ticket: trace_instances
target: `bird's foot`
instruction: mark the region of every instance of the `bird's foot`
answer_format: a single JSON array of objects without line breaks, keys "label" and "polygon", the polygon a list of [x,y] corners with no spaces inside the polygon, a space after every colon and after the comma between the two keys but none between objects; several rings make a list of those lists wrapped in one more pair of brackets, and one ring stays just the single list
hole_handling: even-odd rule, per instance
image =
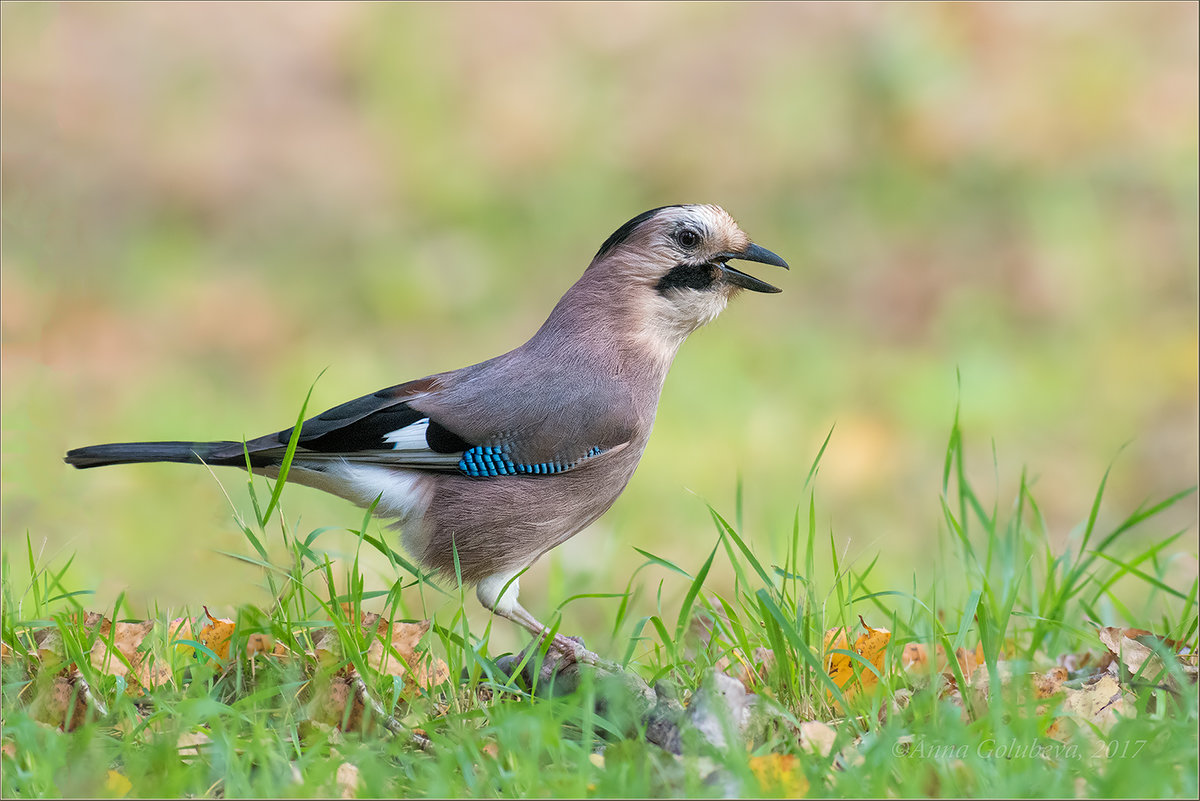
[{"label": "bird's foot", "polygon": [[603,660],[596,654],[587,649],[581,637],[570,637],[560,634],[555,634],[549,645],[548,652],[557,654],[560,663],[564,666],[575,664],[589,665],[595,667],[601,665]]}]

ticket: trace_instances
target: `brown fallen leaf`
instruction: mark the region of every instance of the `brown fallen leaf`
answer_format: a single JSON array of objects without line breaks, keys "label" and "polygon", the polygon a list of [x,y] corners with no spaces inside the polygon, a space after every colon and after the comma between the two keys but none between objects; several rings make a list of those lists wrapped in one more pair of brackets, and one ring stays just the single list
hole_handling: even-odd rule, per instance
[{"label": "brown fallen leaf", "polygon": [[343,675],[333,675],[327,680],[315,685],[313,696],[307,706],[308,715],[311,721],[329,726],[342,731],[361,731],[364,721],[364,705],[356,696],[351,680]]},{"label": "brown fallen leaf", "polygon": [[41,687],[33,703],[31,713],[34,719],[57,727],[67,731],[72,731],[83,725],[89,715],[89,709],[86,698],[81,686],[76,681],[77,671],[70,675],[58,675]]},{"label": "brown fallen leaf", "polygon": [[1076,732],[1088,737],[1094,737],[1094,731],[1108,732],[1120,717],[1128,717],[1136,711],[1131,696],[1123,690],[1116,677],[1107,672],[1094,677],[1078,689],[1065,687],[1065,697],[1060,708],[1060,715],[1050,727],[1047,735],[1063,742]]},{"label": "brown fallen leaf", "polygon": [[144,688],[151,688],[161,686],[172,680],[172,672],[168,664],[159,660],[151,654],[144,657],[138,667],[135,678],[139,685]]},{"label": "brown fallen leaf", "polygon": [[1059,694],[1063,692],[1063,683],[1069,679],[1069,672],[1065,667],[1057,666],[1042,674],[1033,674],[1032,681],[1036,699],[1046,699]]},{"label": "brown fallen leaf", "polygon": [[392,622],[377,615],[364,614],[363,619],[364,628],[374,627],[374,636],[370,642],[367,653],[367,665],[385,675],[404,677],[406,687],[425,689],[440,684],[449,678],[449,669],[443,660],[417,651],[418,646],[431,627],[430,620],[415,622]]},{"label": "brown fallen leaf", "polygon": [[348,762],[343,762],[337,766],[336,775],[336,782],[340,799],[352,799],[357,797],[357,793],[360,785],[359,770],[356,766]]},{"label": "brown fallen leaf", "polygon": [[315,659],[322,668],[330,668],[342,662],[342,649],[337,629],[332,626],[326,628],[316,630],[312,635],[313,645],[308,654]]},{"label": "brown fallen leaf", "polygon": [[251,658],[260,653],[265,654],[274,653],[275,644],[273,638],[266,634],[258,632],[248,635],[245,649],[246,657]]},{"label": "brown fallen leaf", "polygon": [[837,731],[829,724],[819,721],[805,721],[800,724],[799,740],[801,748],[827,758],[832,751],[837,737]]},{"label": "brown fallen leaf", "polygon": [[[915,674],[930,674],[948,671],[949,664],[944,647],[936,643],[934,650],[934,660],[930,662],[928,645],[922,643],[907,643],[901,655],[901,665],[905,672]],[[985,663],[981,643],[972,651],[961,647],[956,650],[955,657],[964,678],[971,676],[979,665]]]},{"label": "brown fallen leaf", "polygon": [[450,676],[449,668],[445,661],[431,655],[427,655],[414,666],[412,671],[406,677],[406,687],[410,684],[420,689],[428,689],[442,684],[448,680]]},{"label": "brown fallen leaf", "polygon": [[[135,682],[145,655],[140,649],[144,640],[154,626],[153,620],[136,623],[121,622],[113,623],[106,618],[101,622],[99,634],[90,653],[90,662],[97,671],[109,675],[127,677],[133,672]],[[128,690],[135,694],[140,691],[131,683]]]},{"label": "brown fallen leaf", "polygon": [[[975,690],[985,702],[990,695],[991,687],[991,672],[986,664],[979,664],[971,674],[965,675],[967,686]],[[999,661],[994,665],[1001,687],[1009,686],[1013,679],[1015,674],[1011,663],[1004,661]]]},{"label": "brown fallen leaf", "polygon": [[48,627],[33,631],[34,642],[36,646],[38,659],[42,664],[42,670],[52,670],[65,659],[65,648],[62,640],[61,633],[57,627]]},{"label": "brown fallen leaf", "polygon": [[[421,639],[430,628],[430,621],[426,620],[419,623],[390,623],[385,619],[378,619],[375,635],[371,642],[367,654],[367,664],[384,675],[403,676],[408,672],[408,667],[419,662],[415,650]],[[384,646],[385,641],[389,647]]]},{"label": "brown fallen leaf", "polygon": [[[82,620],[83,626],[90,629],[102,624],[105,620],[104,614],[98,612],[90,611],[84,613]],[[68,617],[73,622],[79,622],[80,619],[78,614],[73,614]]]},{"label": "brown fallen leaf", "polygon": [[1099,638],[1112,654],[1116,656],[1131,675],[1136,675],[1140,672],[1145,681],[1156,681],[1166,672],[1167,681],[1174,684],[1174,678],[1167,671],[1159,652],[1164,650],[1174,655],[1181,670],[1194,684],[1197,680],[1197,667],[1196,654],[1184,643],[1164,638],[1142,629],[1110,627],[1103,627],[1097,630]]},{"label": "brown fallen leaf", "polygon": [[[723,656],[714,663],[714,667],[738,679],[749,692],[761,689],[760,684],[766,680],[770,670],[775,664],[775,653],[769,649],[762,647],[756,647],[748,659],[739,648],[734,648],[729,652],[730,656]],[[730,669],[736,661],[738,670],[730,674]]]},{"label": "brown fallen leaf", "polygon": [[183,761],[189,761],[199,756],[203,748],[211,744],[211,738],[204,731],[188,731],[179,735],[176,744],[176,749]]}]

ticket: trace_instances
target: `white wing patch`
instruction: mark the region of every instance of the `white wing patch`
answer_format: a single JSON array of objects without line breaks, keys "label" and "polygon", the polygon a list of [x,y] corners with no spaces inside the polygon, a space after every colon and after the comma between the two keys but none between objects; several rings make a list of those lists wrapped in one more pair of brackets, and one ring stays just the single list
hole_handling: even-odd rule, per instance
[{"label": "white wing patch", "polygon": [[423,418],[404,427],[383,435],[383,442],[392,445],[392,450],[366,451],[355,454],[337,454],[338,458],[348,461],[363,461],[377,463],[433,467],[452,467],[457,465],[463,453],[440,453],[432,450],[428,445],[427,432],[430,423],[429,418]]},{"label": "white wing patch", "polygon": [[383,438],[384,442],[392,444],[395,451],[428,451],[427,430],[430,422],[428,418],[423,418],[404,427],[385,434]]}]

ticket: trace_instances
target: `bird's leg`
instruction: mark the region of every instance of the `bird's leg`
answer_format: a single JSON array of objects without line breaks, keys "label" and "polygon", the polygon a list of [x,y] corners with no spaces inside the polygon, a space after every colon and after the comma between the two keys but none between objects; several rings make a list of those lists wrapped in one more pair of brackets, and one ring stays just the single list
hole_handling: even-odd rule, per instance
[{"label": "bird's leg", "polygon": [[[498,574],[486,578],[477,585],[477,598],[484,607],[499,615],[524,627],[541,640],[545,640],[550,634],[550,630],[539,621],[518,602],[519,584],[513,574]],[[567,661],[597,666],[603,661],[598,655],[588,650],[580,643],[561,634],[555,634],[549,642],[550,648],[557,652]]]},{"label": "bird's leg", "polygon": [[[600,664],[600,657],[589,650],[579,642],[561,634],[556,633],[550,641],[550,648],[556,651],[566,660],[594,666]],[[515,604],[509,609],[499,609],[493,610],[498,614],[525,627],[537,637],[544,640],[551,632],[520,604]]]}]

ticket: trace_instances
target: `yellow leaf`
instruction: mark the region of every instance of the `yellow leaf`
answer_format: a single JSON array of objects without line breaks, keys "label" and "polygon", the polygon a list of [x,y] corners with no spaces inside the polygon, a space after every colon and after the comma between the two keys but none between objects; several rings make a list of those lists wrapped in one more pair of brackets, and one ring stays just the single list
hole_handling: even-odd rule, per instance
[{"label": "yellow leaf", "polygon": [[214,618],[205,607],[204,612],[210,623],[201,629],[198,638],[200,642],[211,650],[222,660],[228,659],[231,638],[235,627],[234,620]]},{"label": "yellow leaf", "polygon": [[804,796],[809,788],[809,784],[800,767],[799,760],[794,755],[780,754],[768,754],[764,756],[750,757],[749,766],[764,793],[789,798],[799,798]]},{"label": "yellow leaf", "polygon": [[[837,686],[843,690],[846,698],[852,697],[856,687],[848,686],[857,669],[859,673],[859,684],[863,690],[871,690],[878,682],[879,676],[857,660],[845,653],[834,653],[835,650],[851,651],[865,659],[882,675],[884,656],[887,644],[890,639],[890,631],[883,629],[873,629],[860,619],[865,631],[856,639],[853,649],[848,648],[848,641],[844,629],[832,629],[825,633],[826,670]],[[832,692],[827,690],[827,697],[832,697]]]},{"label": "yellow leaf", "polygon": [[113,770],[109,770],[106,777],[105,786],[109,793],[118,797],[123,797],[129,793],[132,789],[132,784],[129,779],[117,771]]},{"label": "yellow leaf", "polygon": [[[185,617],[172,620],[168,627],[168,641],[173,642],[177,640],[187,640],[194,639],[191,620]],[[176,645],[177,652],[188,653],[195,651],[190,646],[182,645]]]}]

